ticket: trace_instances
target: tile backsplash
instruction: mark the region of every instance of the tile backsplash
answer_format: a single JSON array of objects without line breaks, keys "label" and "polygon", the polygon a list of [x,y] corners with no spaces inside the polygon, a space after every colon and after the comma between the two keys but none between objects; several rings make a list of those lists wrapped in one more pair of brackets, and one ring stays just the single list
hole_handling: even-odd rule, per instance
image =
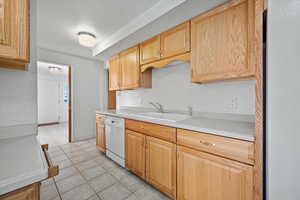
[{"label": "tile backsplash", "polygon": [[255,81],[241,81],[221,82],[204,84],[192,83],[191,80],[191,68],[190,63],[179,63],[181,64],[176,64],[160,69],[153,69],[152,82],[152,88],[148,89],[142,89],[123,91],[117,92],[117,109],[124,106],[145,107],[151,107],[150,102],[158,102],[162,104],[165,109],[171,110],[186,111],[188,106],[192,106],[194,111],[201,112],[226,113],[239,114],[255,114]]}]

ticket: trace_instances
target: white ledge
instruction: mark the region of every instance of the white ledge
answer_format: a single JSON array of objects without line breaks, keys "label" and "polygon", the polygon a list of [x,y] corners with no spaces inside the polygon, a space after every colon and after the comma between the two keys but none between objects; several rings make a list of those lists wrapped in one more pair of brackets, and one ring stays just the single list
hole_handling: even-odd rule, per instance
[{"label": "white ledge", "polygon": [[167,13],[171,10],[185,2],[187,0],[160,0],[159,2],[139,16],[124,26],[105,41],[96,45],[96,46],[93,50],[93,56],[95,56],[99,54],[120,41],[124,39],[133,33],[154,21],[155,20]]}]

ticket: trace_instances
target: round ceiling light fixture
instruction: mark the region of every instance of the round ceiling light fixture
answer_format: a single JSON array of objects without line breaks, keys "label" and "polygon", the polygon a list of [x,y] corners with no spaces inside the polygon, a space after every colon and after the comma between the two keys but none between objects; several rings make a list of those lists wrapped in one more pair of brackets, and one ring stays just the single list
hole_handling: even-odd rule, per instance
[{"label": "round ceiling light fixture", "polygon": [[50,72],[61,72],[62,70],[62,68],[53,66],[49,66],[48,69]]},{"label": "round ceiling light fixture", "polygon": [[96,41],[96,36],[94,34],[87,32],[79,32],[78,35],[79,44],[86,47],[93,47],[95,46],[97,42]]}]

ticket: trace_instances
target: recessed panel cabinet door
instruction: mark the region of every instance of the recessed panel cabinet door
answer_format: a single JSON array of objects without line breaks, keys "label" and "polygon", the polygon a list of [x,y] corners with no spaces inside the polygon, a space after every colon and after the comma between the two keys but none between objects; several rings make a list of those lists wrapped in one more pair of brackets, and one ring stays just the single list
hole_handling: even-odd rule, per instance
[{"label": "recessed panel cabinet door", "polygon": [[186,52],[190,51],[190,24],[191,23],[187,22],[174,28],[168,31],[161,34],[161,58],[165,58],[182,54]]},{"label": "recessed panel cabinet door", "polygon": [[134,173],[144,179],[145,179],[145,140],[146,136],[129,130],[126,130],[125,141],[125,162],[126,168],[127,168]]},{"label": "recessed panel cabinet door", "polygon": [[179,200],[249,200],[253,200],[253,167],[233,161],[198,151],[193,150],[184,147],[178,146],[177,175],[177,191],[178,189],[177,198]]},{"label": "recessed panel cabinet door", "polygon": [[139,48],[140,47],[136,46],[120,53],[120,57],[121,75],[121,89],[134,89],[140,87],[140,75],[139,56]]},{"label": "recessed panel cabinet door", "polygon": [[147,136],[146,139],[146,178],[148,182],[149,182],[166,194],[172,198],[176,198],[176,144],[168,142],[162,140]]},{"label": "recessed panel cabinet door", "polygon": [[115,55],[109,62],[109,89],[110,91],[119,90],[120,88],[121,75],[119,59],[119,55]]},{"label": "recessed panel cabinet door", "polygon": [[97,115],[96,118],[96,147],[102,152],[106,152],[106,144],[105,129],[104,120],[104,116]]},{"label": "recessed panel cabinet door", "polygon": [[141,65],[149,63],[156,61],[160,59],[160,52],[161,54],[160,47],[160,35],[157,36],[152,38],[140,44],[140,63]]},{"label": "recessed panel cabinet door", "polygon": [[29,0],[0,0],[0,59],[11,60],[18,62],[29,62]]},{"label": "recessed panel cabinet door", "polygon": [[254,76],[255,70],[255,59],[253,43],[254,39],[254,1],[250,0],[244,0],[240,1],[232,1],[200,16],[195,18],[191,22],[191,31],[192,73],[192,82],[207,82],[224,80],[245,78]]}]

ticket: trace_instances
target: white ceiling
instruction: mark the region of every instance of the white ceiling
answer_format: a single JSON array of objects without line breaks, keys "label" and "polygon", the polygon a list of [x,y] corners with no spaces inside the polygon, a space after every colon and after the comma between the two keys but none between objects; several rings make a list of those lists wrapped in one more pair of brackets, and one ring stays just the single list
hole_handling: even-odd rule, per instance
[{"label": "white ceiling", "polygon": [[37,26],[38,32],[37,38],[39,47],[81,56],[86,57],[93,58],[91,49],[79,45],[77,39],[77,33],[80,31],[87,31],[96,35],[99,43],[107,40],[112,35],[116,32],[159,2],[159,0],[38,0],[38,28]]}]

